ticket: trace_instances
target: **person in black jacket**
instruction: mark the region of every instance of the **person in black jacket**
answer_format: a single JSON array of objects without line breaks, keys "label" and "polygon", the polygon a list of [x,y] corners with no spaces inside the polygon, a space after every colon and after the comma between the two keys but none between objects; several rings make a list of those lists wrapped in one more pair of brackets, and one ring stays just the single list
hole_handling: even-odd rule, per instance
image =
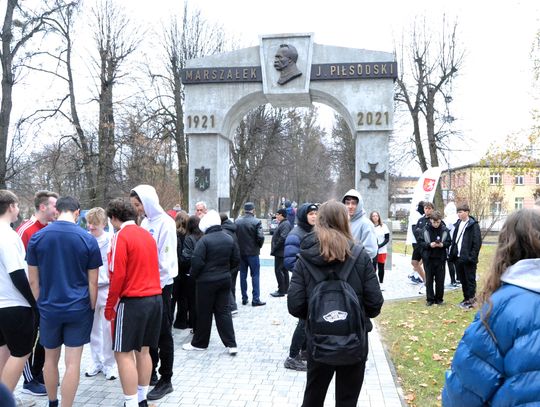
[{"label": "person in black jacket", "polygon": [[[351,233],[347,208],[341,203],[333,200],[320,205],[314,232],[306,236],[301,244],[301,256],[296,263],[292,276],[287,298],[289,313],[296,317],[304,319],[308,318],[308,305],[309,297],[316,284],[304,261],[309,262],[310,266],[326,276],[334,269],[340,269],[350,255],[355,244]],[[312,339],[308,334],[308,363],[307,380],[302,407],[323,407],[328,387],[335,372],[336,376],[335,387],[336,406],[356,406],[363,381],[366,361],[344,366],[336,366],[315,362],[311,357],[310,352]],[[363,246],[356,260],[351,273],[347,281],[356,293],[365,313],[368,332],[373,328],[368,318],[376,317],[380,312],[384,300],[369,256]],[[366,347],[365,357],[369,351]]]},{"label": "person in black jacket", "polygon": [[231,283],[230,270],[238,266],[240,259],[239,251],[232,237],[222,230],[220,216],[216,211],[211,210],[200,220],[199,229],[206,234],[197,242],[191,261],[191,273],[196,282],[197,319],[195,332],[191,342],[183,345],[183,350],[206,350],[209,344],[213,315],[215,319],[217,330],[224,345],[228,348],[229,354],[236,355],[237,347],[230,308],[230,293]]},{"label": "person in black jacket", "polygon": [[[228,233],[233,239],[238,248],[238,240],[236,234],[236,225],[228,217],[227,213],[220,213],[221,223],[222,228],[224,232]],[[231,314],[238,314],[238,308],[236,302],[235,290],[236,286],[237,276],[239,271],[239,267],[237,266],[231,269],[231,291],[230,300]]]},{"label": "person in black jacket", "polygon": [[[174,319],[173,327],[177,329],[184,329],[188,328],[188,294],[186,289],[187,287],[187,275],[189,271],[189,266],[182,264],[181,259],[184,243],[187,232],[187,224],[189,220],[189,215],[184,211],[180,210],[176,215],[175,219],[177,231],[177,253],[179,268],[178,276],[173,279],[173,286],[171,307],[172,315],[172,319]],[[175,306],[177,309],[175,318],[174,314]]]},{"label": "person in black jacket", "polygon": [[260,300],[260,287],[259,283],[260,271],[260,250],[264,243],[264,236],[261,221],[254,216],[255,205],[251,202],[247,202],[244,206],[244,215],[237,219],[235,223],[237,227],[237,235],[241,259],[240,260],[240,281],[242,296],[242,305],[248,304],[247,285],[247,280],[248,266],[250,270],[252,282],[252,306],[264,306],[266,303]]},{"label": "person in black jacket", "polygon": [[[447,253],[447,249],[451,243],[450,233],[442,221],[442,217],[439,211],[433,211],[430,215],[429,221],[425,226],[417,241],[421,250],[426,278],[426,305],[429,306],[436,304],[441,305],[443,302],[444,290],[445,268]],[[435,282],[435,292],[433,287]]]},{"label": "person in black jacket", "polygon": [[193,215],[189,217],[187,224],[187,233],[184,240],[182,252],[179,261],[179,271],[185,271],[185,279],[183,279],[184,283],[182,287],[184,294],[187,298],[187,327],[194,329],[196,325],[195,281],[191,274],[191,259],[197,242],[203,235],[199,228],[200,217]]},{"label": "person in black jacket", "polygon": [[287,293],[289,282],[289,272],[284,265],[284,250],[286,238],[292,227],[290,223],[287,219],[287,214],[286,209],[279,209],[276,214],[276,219],[278,220],[279,224],[272,237],[270,254],[274,256],[274,266],[275,274],[278,285],[278,290],[269,294],[274,297],[284,297]]},{"label": "person in black jacket", "polygon": [[464,299],[459,305],[462,309],[472,309],[476,303],[475,299],[476,293],[476,274],[479,252],[481,247],[482,241],[480,228],[478,222],[473,217],[469,216],[470,212],[470,207],[466,204],[462,204],[457,207],[457,214],[459,219],[454,225],[452,244],[449,256],[451,260],[455,262],[457,275],[461,282]]}]

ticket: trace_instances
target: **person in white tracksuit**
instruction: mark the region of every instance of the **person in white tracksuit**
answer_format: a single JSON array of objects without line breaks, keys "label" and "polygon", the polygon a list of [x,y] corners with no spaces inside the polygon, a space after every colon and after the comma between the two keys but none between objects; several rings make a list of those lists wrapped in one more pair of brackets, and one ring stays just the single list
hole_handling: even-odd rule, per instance
[{"label": "person in white tracksuit", "polygon": [[111,323],[105,319],[104,312],[109,290],[109,275],[107,259],[107,253],[109,249],[110,233],[104,231],[107,224],[107,218],[105,209],[98,207],[89,210],[86,216],[88,231],[96,238],[101,253],[103,264],[99,269],[98,284],[98,292],[90,341],[91,354],[93,361],[93,365],[86,371],[85,376],[90,378],[102,372],[108,381],[118,378],[117,367],[112,348],[112,344]]}]

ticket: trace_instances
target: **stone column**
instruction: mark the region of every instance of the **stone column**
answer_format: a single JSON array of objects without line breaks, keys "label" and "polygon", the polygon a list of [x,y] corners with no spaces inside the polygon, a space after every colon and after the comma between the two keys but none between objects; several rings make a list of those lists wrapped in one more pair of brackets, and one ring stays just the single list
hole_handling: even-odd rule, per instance
[{"label": "stone column", "polygon": [[[230,172],[229,168],[230,162],[229,140],[221,134],[203,133],[204,134],[188,134],[189,150],[189,213],[193,214],[195,210],[195,203],[199,201],[205,201],[209,209],[222,210],[227,211],[231,208],[219,208],[219,198],[230,199]],[[210,170],[210,182],[208,188],[203,191],[195,185],[195,170],[203,167]]]},{"label": "stone column", "polygon": [[[388,143],[390,131],[363,131],[356,134],[356,165],[355,180],[356,188],[361,194],[364,200],[364,206],[368,216],[371,211],[376,210],[380,213],[384,221],[388,218],[388,189],[389,184],[388,175],[389,156],[388,147]],[[369,175],[362,176],[362,172]],[[372,178],[373,182],[369,180]]]}]

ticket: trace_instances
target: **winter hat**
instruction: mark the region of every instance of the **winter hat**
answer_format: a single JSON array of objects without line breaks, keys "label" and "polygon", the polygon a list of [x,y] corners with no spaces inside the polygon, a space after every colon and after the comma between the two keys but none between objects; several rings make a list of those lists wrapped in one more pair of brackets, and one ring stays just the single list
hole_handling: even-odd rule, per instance
[{"label": "winter hat", "polygon": [[200,221],[199,225],[199,229],[204,233],[205,233],[207,229],[213,226],[220,225],[221,225],[221,220],[220,216],[218,212],[214,210],[209,210],[203,217]]},{"label": "winter hat", "polygon": [[306,214],[310,214],[309,213],[314,211],[318,211],[318,206],[315,204],[309,204],[306,211]]},{"label": "winter hat", "polygon": [[255,208],[255,206],[253,202],[246,202],[244,205],[244,210],[247,211],[253,211]]}]

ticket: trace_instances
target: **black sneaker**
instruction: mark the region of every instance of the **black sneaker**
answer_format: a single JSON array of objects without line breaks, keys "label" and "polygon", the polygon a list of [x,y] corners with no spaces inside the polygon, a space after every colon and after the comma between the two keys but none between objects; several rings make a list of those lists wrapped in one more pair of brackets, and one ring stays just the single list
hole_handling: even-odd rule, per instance
[{"label": "black sneaker", "polygon": [[166,381],[162,379],[161,378],[151,392],[150,391],[147,395],[147,400],[157,400],[162,398],[168,394],[173,392],[173,387],[170,381]]},{"label": "black sneaker", "polygon": [[296,358],[287,357],[287,358],[284,363],[284,367],[288,369],[299,371],[307,371],[307,363],[300,360],[296,357]]}]

